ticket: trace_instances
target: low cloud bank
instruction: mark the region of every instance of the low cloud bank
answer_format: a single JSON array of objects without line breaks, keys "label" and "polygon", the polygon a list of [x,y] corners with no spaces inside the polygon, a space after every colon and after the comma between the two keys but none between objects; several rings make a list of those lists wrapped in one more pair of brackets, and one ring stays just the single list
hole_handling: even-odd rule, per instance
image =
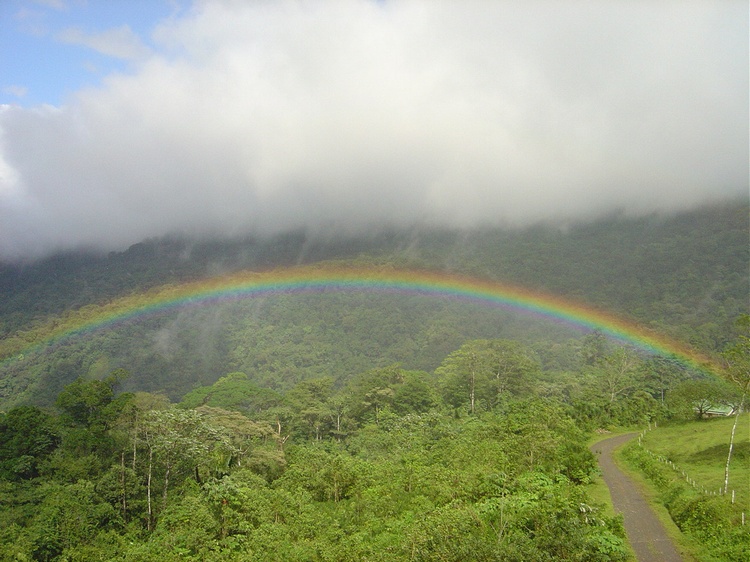
[{"label": "low cloud bank", "polygon": [[292,228],[353,230],[385,224],[435,223],[456,226],[491,224],[520,225],[547,219],[580,219],[619,209],[634,213],[687,208],[708,201],[748,195],[748,21],[746,3],[388,2],[237,2],[197,1],[189,13],[158,25],[152,38],[158,49],[135,56],[129,73],[108,76],[99,88],[76,92],[63,107],[0,107],[0,257],[34,256],[83,245],[115,250],[148,237],[171,233],[208,234],[273,233]]}]

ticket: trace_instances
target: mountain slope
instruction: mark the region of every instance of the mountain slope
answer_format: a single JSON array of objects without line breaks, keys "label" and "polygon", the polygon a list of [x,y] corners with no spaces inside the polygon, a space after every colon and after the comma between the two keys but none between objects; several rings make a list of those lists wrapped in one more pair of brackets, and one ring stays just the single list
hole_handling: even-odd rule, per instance
[{"label": "mountain slope", "polygon": [[[548,225],[521,230],[479,229],[462,231],[420,228],[344,237],[296,232],[270,239],[194,240],[174,238],[144,241],[123,252],[102,256],[83,252],[53,256],[37,263],[0,265],[0,328],[6,340],[17,333],[30,342],[44,340],[42,328],[58,321],[72,310],[106,304],[118,296],[240,269],[263,269],[331,259],[355,260],[359,263],[439,269],[509,282],[575,299],[627,316],[709,352],[720,350],[731,337],[734,318],[748,311],[748,205],[737,203],[704,208],[671,217],[615,217],[565,228]],[[98,377],[119,366],[131,370],[130,389],[161,390],[176,399],[197,384],[209,384],[225,373],[240,369],[265,386],[285,389],[303,379],[327,375],[342,380],[358,371],[399,361],[407,368],[430,370],[468,338],[499,337],[534,342],[563,342],[576,334],[559,327],[477,306],[414,297],[373,295],[322,295],[267,298],[238,304],[179,311],[63,342],[18,361],[12,359],[0,365],[0,405],[25,401],[46,403],[77,376]]]}]

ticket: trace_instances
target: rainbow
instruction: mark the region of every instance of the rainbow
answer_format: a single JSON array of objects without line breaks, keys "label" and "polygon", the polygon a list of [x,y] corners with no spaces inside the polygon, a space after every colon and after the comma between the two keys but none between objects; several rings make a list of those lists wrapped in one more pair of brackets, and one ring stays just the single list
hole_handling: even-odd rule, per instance
[{"label": "rainbow", "polygon": [[573,326],[583,331],[597,330],[609,337],[649,353],[671,357],[688,366],[710,372],[717,372],[717,365],[707,357],[677,341],[649,330],[629,320],[572,300],[504,283],[442,272],[407,269],[318,265],[296,267],[260,272],[243,272],[172,286],[166,286],[140,294],[123,297],[105,305],[85,308],[75,312],[40,333],[32,344],[19,340],[19,344],[10,347],[16,357],[73,336],[115,326],[119,323],[133,321],[168,311],[191,306],[204,306],[225,301],[288,294],[339,292],[371,292],[393,294],[420,295],[471,302],[523,312]]}]

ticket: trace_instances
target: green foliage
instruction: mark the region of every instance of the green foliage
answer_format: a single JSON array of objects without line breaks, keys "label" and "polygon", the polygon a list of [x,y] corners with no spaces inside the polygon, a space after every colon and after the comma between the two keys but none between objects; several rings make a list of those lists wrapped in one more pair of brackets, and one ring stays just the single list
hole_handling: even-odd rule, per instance
[{"label": "green foliage", "polygon": [[277,405],[282,401],[279,394],[267,388],[262,388],[250,381],[246,373],[234,372],[221,377],[213,385],[199,387],[189,392],[182,398],[181,405],[186,408],[194,408],[204,405],[230,410],[237,410],[249,415],[256,414]]},{"label": "green foliage", "polygon": [[734,385],[744,399],[750,391],[750,315],[746,314],[741,316],[737,319],[736,324],[739,333],[734,341],[729,344],[723,352],[723,356],[727,364],[725,375],[728,381]]},{"label": "green foliage", "polygon": [[401,383],[395,387],[393,397],[393,408],[396,413],[402,415],[427,412],[437,405],[438,398],[427,373],[418,371],[405,371]]},{"label": "green foliage", "polygon": [[[100,424],[99,411],[107,408],[108,393],[77,419],[70,414],[85,396],[97,396],[98,385],[75,382],[64,392],[60,417],[71,424],[41,478],[34,481],[5,482],[7,489],[0,488],[0,555],[50,561],[103,559],[150,560],[436,560],[543,560],[546,552],[558,559],[623,560],[622,531],[587,507],[582,486],[596,469],[591,453],[580,445],[585,439],[563,406],[549,400],[504,401],[502,410],[455,417],[430,390],[429,374],[392,367],[367,371],[338,392],[327,378],[302,383],[282,397],[292,413],[291,425],[309,429],[281,437],[260,411],[255,419],[235,411],[204,405],[194,408],[167,407],[156,395],[132,395],[117,417]],[[347,434],[324,430],[315,438],[309,433],[312,408],[331,408],[346,403],[355,416]],[[374,393],[384,398],[376,415]],[[91,453],[78,459],[72,452],[85,449]]]},{"label": "green foliage", "polygon": [[714,378],[686,380],[678,385],[668,396],[668,403],[674,419],[703,419],[712,408],[730,404],[739,405],[740,399],[735,389],[725,382]]},{"label": "green foliage", "polygon": [[70,424],[86,427],[95,431],[102,431],[108,428],[109,424],[117,417],[129,398],[128,394],[123,396],[119,400],[115,401],[115,387],[127,376],[127,372],[119,368],[104,380],[95,379],[87,381],[81,378],[66,386],[58,396],[55,403],[62,412],[64,421]]},{"label": "green foliage", "polygon": [[750,536],[742,525],[742,512],[746,512],[750,495],[748,486],[750,448],[747,435],[741,436],[735,446],[736,463],[728,494],[721,493],[727,452],[726,445],[734,419],[725,419],[694,421],[660,427],[644,435],[642,448],[633,442],[623,450],[622,455],[628,464],[638,470],[654,485],[656,494],[682,532],[690,538],[698,561],[742,560],[750,545]]},{"label": "green foliage", "polygon": [[39,465],[52,452],[59,442],[59,433],[53,418],[45,412],[37,408],[29,406],[22,406],[14,409],[4,414],[0,412],[0,479],[13,480],[31,478],[38,475]]},{"label": "green foliage", "polygon": [[680,497],[670,504],[670,512],[675,523],[685,532],[700,536],[704,540],[709,539],[715,539],[726,531],[730,526],[729,512],[726,508],[726,498],[707,496],[700,496],[690,498]]},{"label": "green foliage", "polygon": [[117,515],[112,506],[102,500],[96,492],[92,483],[87,481],[62,486],[53,484],[45,490],[45,497],[40,505],[36,516],[30,523],[27,529],[33,558],[37,560],[55,560],[67,550],[91,543],[101,531],[118,524]]},{"label": "green foliage", "polygon": [[[688,376],[700,376],[683,368],[676,369],[670,360],[657,356],[647,357],[628,347],[618,347],[608,344],[594,354],[582,352],[581,376],[576,384],[570,386],[569,401],[574,407],[574,414],[579,421],[591,429],[612,426],[642,427],[675,414],[676,401],[666,404],[675,391],[670,391],[665,402],[664,397],[667,388],[673,388]],[[582,349],[591,344],[590,337]]]},{"label": "green foliage", "polygon": [[[19,354],[21,350],[113,311],[144,304],[143,290],[225,271],[342,257],[370,265],[450,269],[572,297],[650,325],[655,330],[680,337],[707,352],[725,351],[728,379],[742,392],[747,370],[745,332],[730,321],[747,310],[747,207],[735,205],[668,217],[612,218],[562,231],[552,226],[522,230],[382,232],[368,239],[316,241],[301,232],[272,239],[190,243],[178,240],[150,241],[105,258],[71,254],[24,266],[0,265],[0,357],[6,358],[0,372],[0,498],[0,559],[74,561],[109,559],[153,561],[344,560],[627,560],[621,520],[602,516],[584,492],[597,467],[585,444],[588,430],[614,424],[642,425],[679,410],[677,402],[696,375],[672,362],[618,347],[596,332],[583,337],[564,328],[482,306],[418,296],[383,294],[291,294],[166,313]],[[664,488],[675,520],[718,559],[738,559],[749,544],[726,497],[704,498],[675,483],[662,464],[646,453],[633,451],[630,460]],[[712,467],[726,457],[724,443],[695,453],[694,467]],[[748,445],[741,437],[735,447],[732,478],[743,478]],[[56,405],[55,412],[15,405]],[[171,294],[167,285],[152,294]]]},{"label": "green foliage", "polygon": [[669,483],[657,459],[642,448],[628,447],[624,453],[624,456],[631,465],[635,467],[657,486],[664,488]]},{"label": "green foliage", "polygon": [[205,456],[201,465],[213,476],[224,474],[234,467],[250,467],[258,473],[272,479],[283,470],[285,459],[281,451],[279,438],[270,425],[263,421],[255,421],[237,412],[206,406],[202,406],[196,409],[211,431],[215,442],[210,456]]},{"label": "green foliage", "polygon": [[643,390],[646,390],[662,403],[664,403],[665,399],[673,388],[680,382],[685,379],[685,374],[686,368],[674,359],[662,356],[653,356],[644,361],[643,366],[643,372],[645,373]]},{"label": "green foliage", "polygon": [[[338,387],[352,374],[397,363],[409,370],[432,371],[443,358],[469,340],[499,338],[530,343],[545,340],[559,345],[574,334],[569,330],[495,309],[419,296],[338,294],[286,295],[161,314],[61,341],[37,351],[27,349],[97,319],[140,307],[158,292],[169,294],[176,284],[234,270],[277,267],[326,259],[347,260],[351,263],[446,270],[498,280],[575,299],[625,316],[707,352],[720,352],[735,335],[734,318],[747,312],[748,214],[746,204],[729,204],[669,217],[654,216],[636,219],[613,217],[563,230],[550,226],[520,230],[484,229],[470,232],[423,230],[382,233],[361,238],[316,240],[300,232],[278,238],[215,241],[151,240],[106,257],[70,253],[32,264],[0,264],[0,358],[0,409],[27,403],[49,406],[64,387],[81,375],[97,377],[109,369],[127,367],[132,374],[122,388],[133,391],[161,391],[177,401],[188,388],[211,385],[223,373],[242,371],[259,387],[285,391],[301,380],[330,376]],[[568,370],[574,368],[569,348],[559,355],[542,357],[545,369]],[[653,395],[669,390],[652,377]]]},{"label": "green foliage", "polygon": [[161,514],[153,540],[165,554],[176,555],[190,559],[194,557],[202,556],[209,548],[220,529],[209,504],[203,494],[186,494],[169,505]]},{"label": "green foliage", "polygon": [[530,379],[539,372],[539,364],[528,349],[516,342],[504,340],[475,340],[466,343],[447,357],[436,371],[441,383],[444,400],[455,407],[467,407],[471,413],[475,413],[478,408],[491,409],[500,404],[506,395],[519,396],[529,385]]},{"label": "green foliage", "polygon": [[362,472],[362,466],[353,458],[344,452],[330,453],[319,448],[300,446],[290,452],[289,467],[277,482],[285,488],[293,490],[302,490],[309,494],[316,500],[322,502],[329,501],[338,502],[349,497],[351,492]]}]

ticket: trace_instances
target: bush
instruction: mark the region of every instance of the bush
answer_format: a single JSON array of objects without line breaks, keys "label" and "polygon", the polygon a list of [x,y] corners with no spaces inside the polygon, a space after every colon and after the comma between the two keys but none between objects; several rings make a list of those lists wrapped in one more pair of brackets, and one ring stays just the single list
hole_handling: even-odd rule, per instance
[{"label": "bush", "polygon": [[678,499],[672,505],[670,511],[672,518],[682,531],[701,537],[703,540],[716,539],[722,536],[730,526],[730,522],[728,518],[729,508],[726,497],[699,496],[691,499]]},{"label": "bush", "polygon": [[662,468],[657,460],[644,449],[636,445],[630,445],[625,448],[623,452],[623,456],[627,462],[640,471],[652,482],[662,489],[668,485],[668,481],[663,473]]}]

